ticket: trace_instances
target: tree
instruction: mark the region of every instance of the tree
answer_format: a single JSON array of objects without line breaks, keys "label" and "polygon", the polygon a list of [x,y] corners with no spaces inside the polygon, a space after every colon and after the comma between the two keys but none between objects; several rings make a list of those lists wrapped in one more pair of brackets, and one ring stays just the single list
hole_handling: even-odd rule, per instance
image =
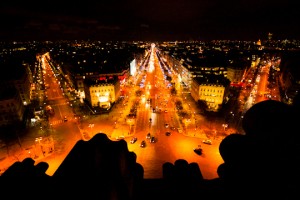
[{"label": "tree", "polygon": [[142,91],[141,90],[137,90],[135,93],[137,94],[135,95],[139,97],[140,95],[141,97]]},{"label": "tree", "polygon": [[176,89],[173,87],[171,90],[171,94],[174,95],[178,94],[177,93]]},{"label": "tree", "polygon": [[197,104],[199,108],[201,111],[201,112],[205,112],[209,109],[208,108],[206,101],[202,100],[198,100]]}]

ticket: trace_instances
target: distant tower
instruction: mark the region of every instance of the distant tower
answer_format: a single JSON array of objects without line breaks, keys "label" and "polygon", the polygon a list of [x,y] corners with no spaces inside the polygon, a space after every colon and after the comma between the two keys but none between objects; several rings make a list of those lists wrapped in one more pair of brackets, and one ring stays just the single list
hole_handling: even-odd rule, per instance
[{"label": "distant tower", "polygon": [[272,39],[273,34],[272,33],[268,33],[268,40],[271,41]]},{"label": "distant tower", "polygon": [[261,40],[259,39],[256,43],[256,45],[261,46]]}]

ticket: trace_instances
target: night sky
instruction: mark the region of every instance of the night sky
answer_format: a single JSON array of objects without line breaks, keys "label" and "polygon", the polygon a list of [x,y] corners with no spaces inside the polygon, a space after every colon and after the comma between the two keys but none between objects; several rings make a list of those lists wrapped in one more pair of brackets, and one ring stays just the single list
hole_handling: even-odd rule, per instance
[{"label": "night sky", "polygon": [[163,0],[157,1],[153,0],[149,1],[141,0],[80,0],[74,1],[52,0],[34,1],[34,4],[27,1],[22,1],[11,0],[0,3],[0,40],[46,40],[67,39],[128,40],[163,41],[186,40],[204,40],[202,41],[223,39],[234,40],[248,40],[257,41],[258,39],[265,40],[269,32],[273,33],[273,39],[300,39],[300,2],[287,0],[282,1],[270,0],[189,0]]}]

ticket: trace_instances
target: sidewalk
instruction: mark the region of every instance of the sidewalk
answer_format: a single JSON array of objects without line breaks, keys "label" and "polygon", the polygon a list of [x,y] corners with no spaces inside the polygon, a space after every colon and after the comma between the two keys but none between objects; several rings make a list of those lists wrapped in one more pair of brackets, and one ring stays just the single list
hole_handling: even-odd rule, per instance
[{"label": "sidewalk", "polygon": [[[10,167],[10,166],[16,162],[22,162],[26,158],[31,158],[35,160],[35,164],[43,161],[47,162],[48,158],[55,157],[65,156],[68,151],[75,145],[75,141],[68,141],[68,143],[60,143],[54,139],[55,135],[51,135],[47,136],[47,135],[41,133],[39,129],[31,127],[24,131],[24,133],[15,141],[10,143],[9,146],[2,145],[0,149],[0,175]],[[62,162],[63,157],[56,161],[58,163]],[[50,165],[49,168],[53,168]]]}]

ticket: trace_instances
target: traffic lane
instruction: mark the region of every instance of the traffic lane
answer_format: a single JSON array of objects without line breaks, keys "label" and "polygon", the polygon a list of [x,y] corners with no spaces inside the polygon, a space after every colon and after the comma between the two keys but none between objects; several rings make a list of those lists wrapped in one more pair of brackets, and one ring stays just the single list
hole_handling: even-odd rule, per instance
[{"label": "traffic lane", "polygon": [[[213,179],[218,177],[217,172],[218,167],[223,161],[219,153],[219,148],[220,140],[213,140],[213,144],[209,145],[202,143],[202,139],[198,138],[191,137],[187,137],[174,131],[170,131],[172,135],[168,136],[161,134],[157,135],[157,143],[150,143],[146,138],[146,134],[139,134],[135,136],[139,139],[132,145],[130,142],[131,137],[126,139],[128,146],[129,151],[136,153],[137,157],[137,162],[141,164],[144,168],[144,178],[162,178],[162,167],[165,162],[173,163],[179,159],[183,159],[190,163],[194,162],[198,164],[202,173],[203,177],[206,179]],[[203,149],[203,154],[199,156],[193,150],[193,148],[197,147],[200,143]],[[146,147],[144,148],[140,147],[141,140],[146,140]]]}]

